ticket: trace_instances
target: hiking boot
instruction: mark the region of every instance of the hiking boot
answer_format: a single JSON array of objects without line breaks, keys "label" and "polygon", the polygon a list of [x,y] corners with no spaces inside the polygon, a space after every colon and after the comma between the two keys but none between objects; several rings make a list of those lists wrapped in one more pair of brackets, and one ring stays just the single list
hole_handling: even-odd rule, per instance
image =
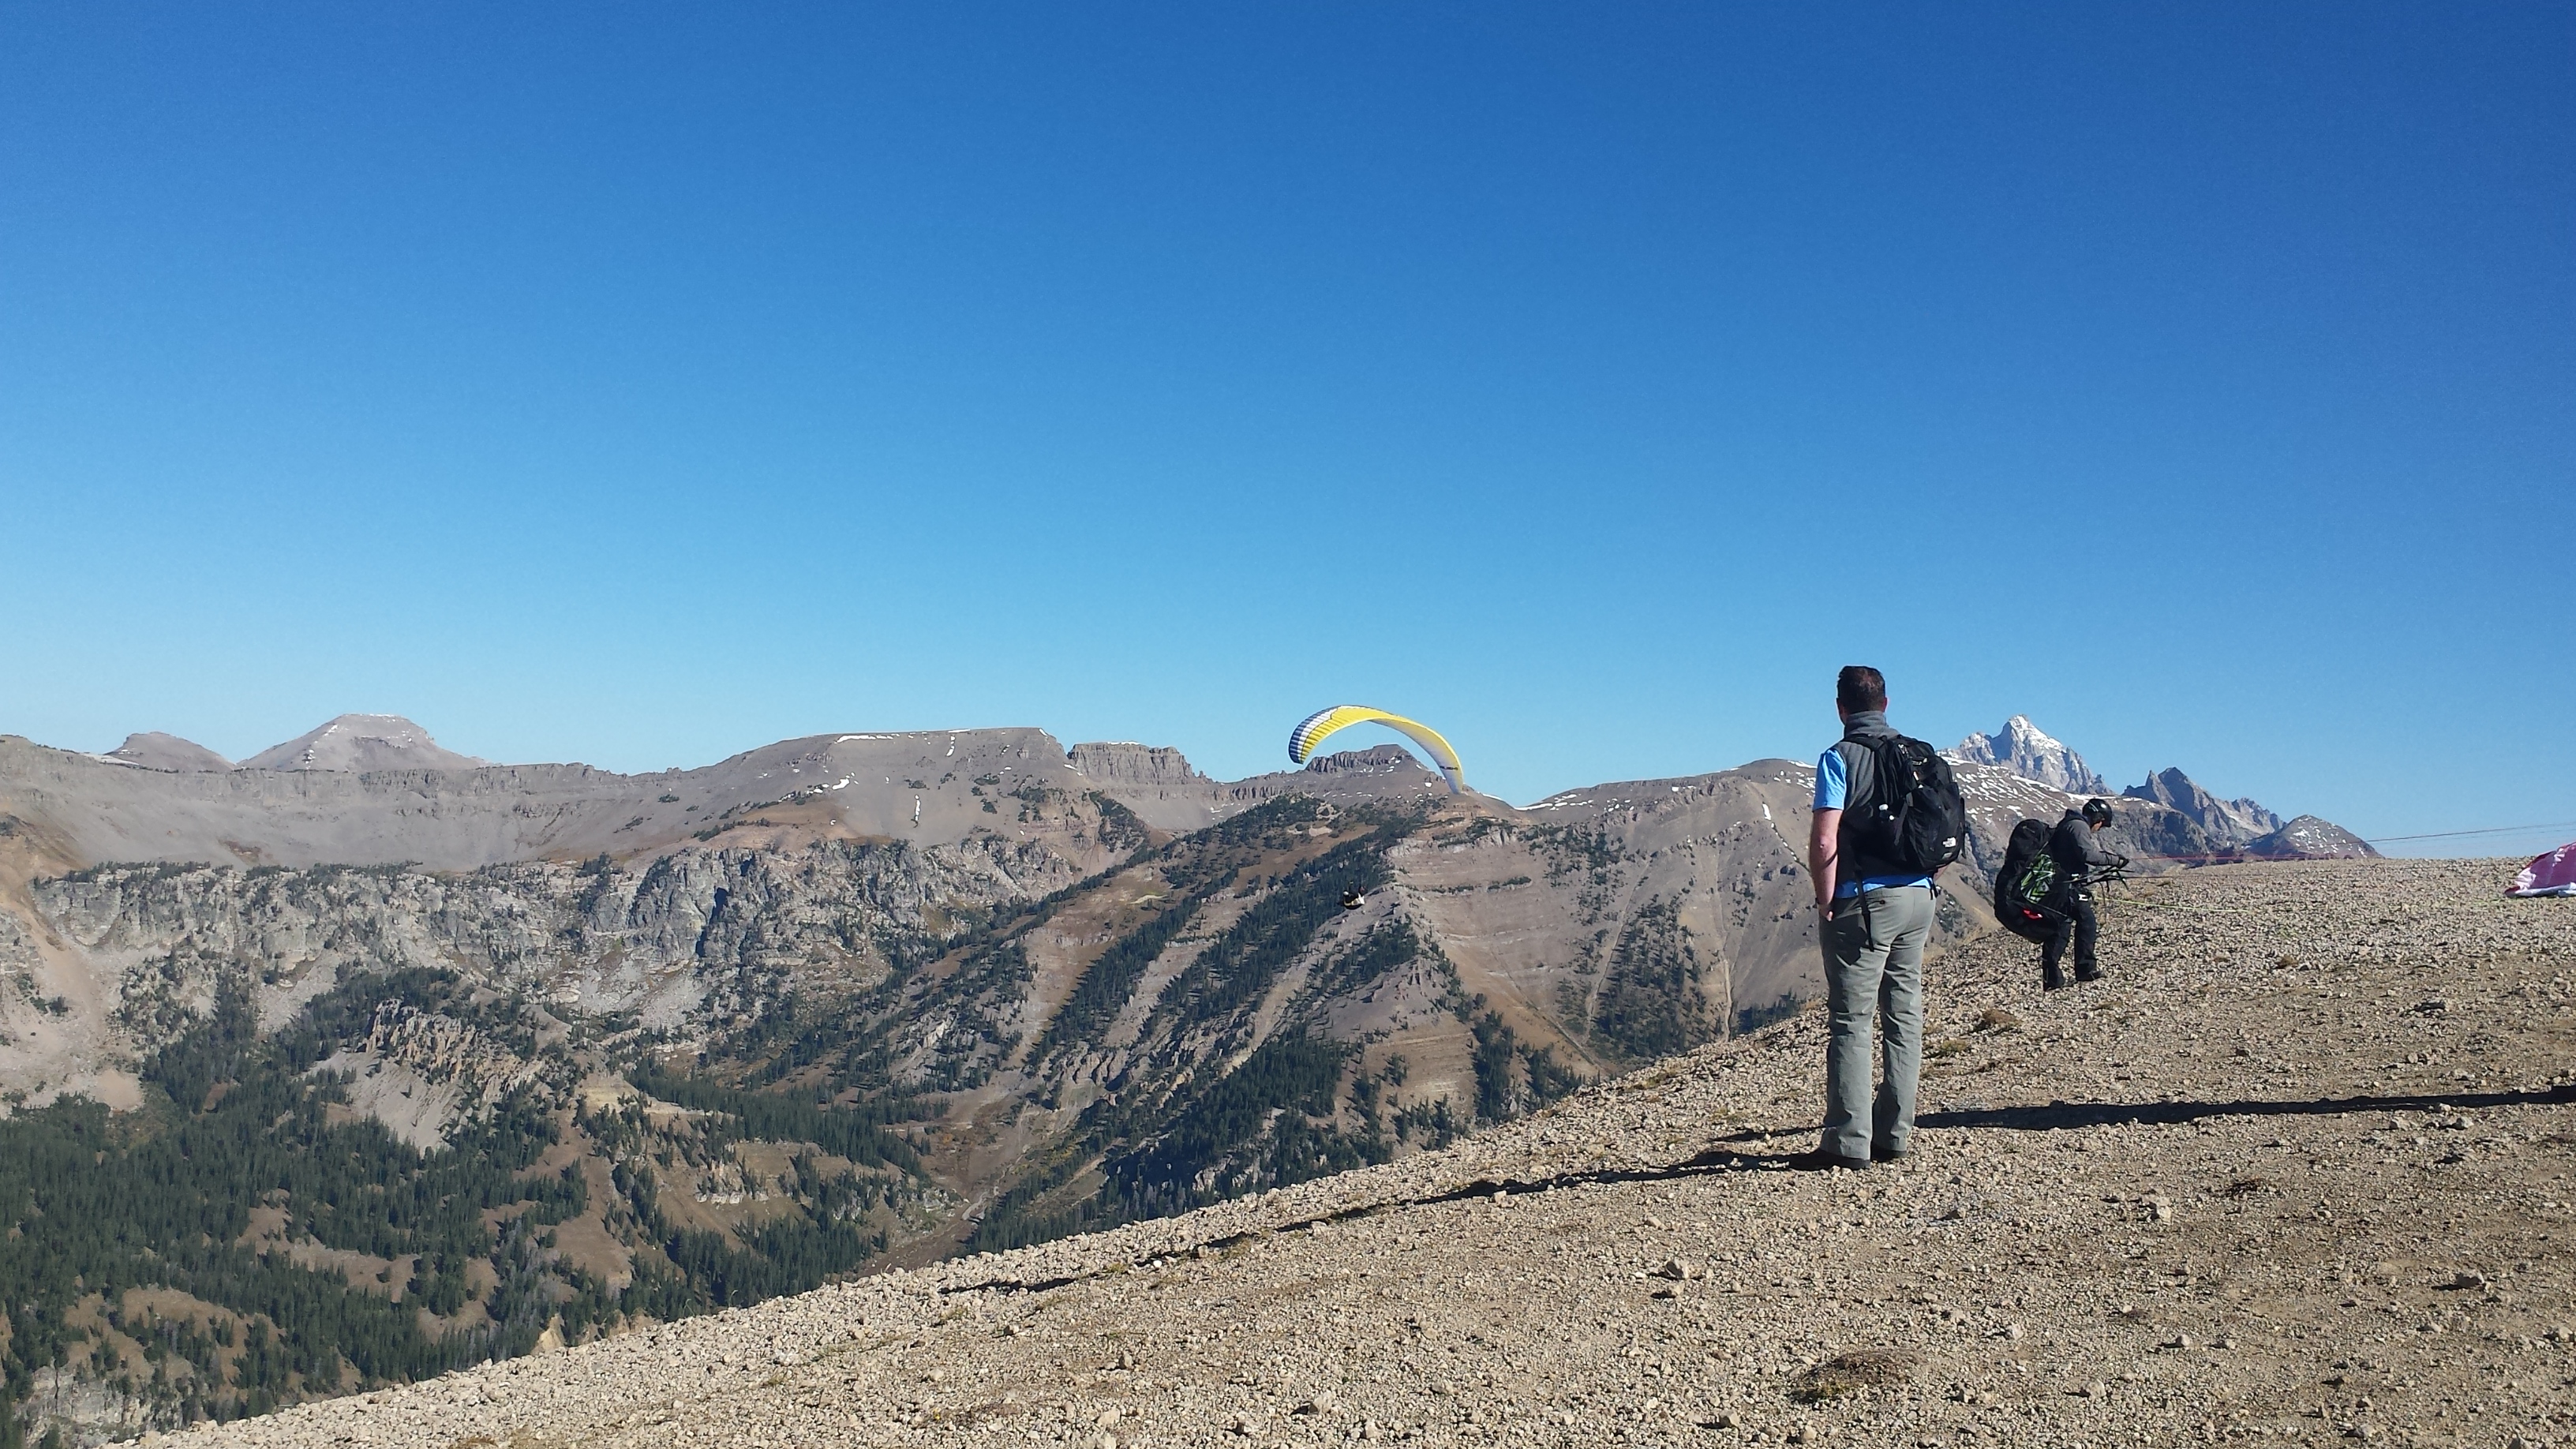
[{"label": "hiking boot", "polygon": [[2080,983],[2088,983],[2104,979],[2105,973],[2097,967],[2093,968],[2087,968],[2079,967],[2075,974],[2075,980]]},{"label": "hiking boot", "polygon": [[1898,1150],[1879,1145],[1873,1145],[1870,1156],[1872,1161],[1878,1163],[1904,1162],[1911,1154],[1906,1151]]},{"label": "hiking boot", "polygon": [[2042,986],[2044,991],[2055,991],[2064,989],[2071,984],[2064,975],[2056,972],[2051,972],[2043,975]]},{"label": "hiking boot", "polygon": [[1793,1170],[1804,1171],[1865,1170],[1870,1165],[1868,1159],[1843,1155],[1818,1149],[1790,1158],[1787,1165]]}]

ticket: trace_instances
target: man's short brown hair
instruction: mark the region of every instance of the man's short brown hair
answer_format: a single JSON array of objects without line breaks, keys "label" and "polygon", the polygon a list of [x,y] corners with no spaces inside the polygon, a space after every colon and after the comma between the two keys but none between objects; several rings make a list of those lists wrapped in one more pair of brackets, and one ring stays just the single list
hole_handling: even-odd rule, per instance
[{"label": "man's short brown hair", "polygon": [[1838,673],[1836,693],[1837,703],[1844,710],[1854,712],[1885,709],[1887,702],[1886,686],[1883,675],[1877,668],[1861,665],[1846,665]]}]

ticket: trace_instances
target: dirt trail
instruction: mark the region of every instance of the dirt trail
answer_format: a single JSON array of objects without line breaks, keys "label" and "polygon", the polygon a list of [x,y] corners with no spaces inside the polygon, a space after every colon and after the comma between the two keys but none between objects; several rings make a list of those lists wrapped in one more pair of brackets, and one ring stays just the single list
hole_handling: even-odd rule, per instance
[{"label": "dirt trail", "polygon": [[2334,862],[2213,868],[2141,886],[2106,912],[2107,983],[2040,997],[2029,947],[1989,938],[1936,965],[1927,1105],[1914,1159],[1863,1173],[1794,1174],[1780,1164],[1813,1143],[1822,1027],[1813,1015],[1578,1094],[1550,1111],[1446,1152],[1102,1235],[877,1277],[750,1309],[183,1437],[188,1443],[584,1446],[1085,1443],[2081,1444],[2340,1439],[2505,1446],[2576,1442],[2576,1333],[2568,1239],[2576,1230],[2576,902],[2504,902],[2493,862]]}]

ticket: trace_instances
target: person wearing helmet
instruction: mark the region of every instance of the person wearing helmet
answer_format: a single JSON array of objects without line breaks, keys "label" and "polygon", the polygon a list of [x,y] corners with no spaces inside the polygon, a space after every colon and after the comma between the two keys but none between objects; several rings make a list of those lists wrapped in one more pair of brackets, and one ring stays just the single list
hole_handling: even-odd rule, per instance
[{"label": "person wearing helmet", "polygon": [[2093,871],[2126,865],[2126,857],[2098,849],[2092,837],[2112,822],[2112,809],[2104,799],[2088,799],[2081,808],[2068,810],[2051,835],[2048,848],[2057,865],[2057,881],[2046,907],[2056,915],[2054,932],[2042,945],[2043,989],[2058,990],[2070,984],[2060,966],[2071,938],[2074,950],[2074,981],[2087,982],[2102,978],[2096,954],[2098,923],[2087,881]]}]

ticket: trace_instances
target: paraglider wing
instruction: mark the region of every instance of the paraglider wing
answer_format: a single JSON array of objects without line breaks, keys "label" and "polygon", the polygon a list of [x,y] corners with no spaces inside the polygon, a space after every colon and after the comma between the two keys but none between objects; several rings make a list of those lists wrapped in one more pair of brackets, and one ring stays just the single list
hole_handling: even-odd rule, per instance
[{"label": "paraglider wing", "polygon": [[1454,794],[1464,792],[1463,768],[1454,750],[1440,734],[1419,722],[1369,707],[1343,705],[1323,710],[1301,722],[1291,733],[1289,744],[1290,763],[1304,766],[1324,740],[1344,728],[1361,723],[1381,723],[1406,735],[1431,755]]},{"label": "paraglider wing", "polygon": [[2550,896],[2576,896],[2576,843],[2572,843],[2535,859],[2519,873],[2514,885],[2507,890],[2506,895],[2526,898]]}]

